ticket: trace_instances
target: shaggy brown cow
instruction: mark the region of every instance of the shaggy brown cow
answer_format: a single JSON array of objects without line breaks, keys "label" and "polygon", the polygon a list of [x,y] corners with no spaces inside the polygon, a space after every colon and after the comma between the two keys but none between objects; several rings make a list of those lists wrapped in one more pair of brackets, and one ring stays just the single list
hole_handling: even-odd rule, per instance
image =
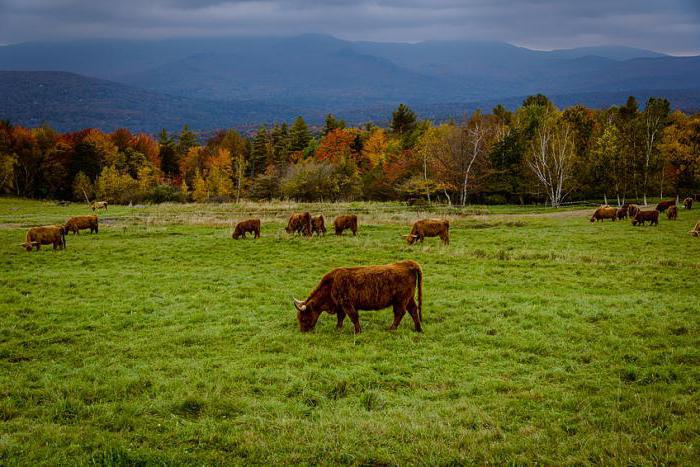
[{"label": "shaggy brown cow", "polygon": [[103,209],[108,210],[108,203],[105,201],[96,201],[91,204],[92,211],[93,210],[94,211],[97,209]]},{"label": "shaggy brown cow", "polygon": [[79,216],[73,217],[68,220],[65,225],[65,233],[72,232],[74,235],[79,233],[80,230],[85,230],[89,229],[91,233],[98,233],[98,222],[99,224],[98,216],[94,215],[92,216]]},{"label": "shaggy brown cow", "polygon": [[315,233],[319,236],[326,233],[325,221],[323,215],[318,215],[320,216],[314,217],[312,219],[312,234]]},{"label": "shaggy brown cow", "polygon": [[407,242],[410,246],[417,241],[423,242],[425,237],[440,237],[443,244],[448,245],[449,243],[449,221],[442,219],[426,219],[417,221],[413,225],[411,231],[407,237]]},{"label": "shaggy brown cow", "polygon": [[627,208],[629,217],[632,218],[634,218],[636,214],[640,209],[638,205],[634,204],[629,204]]},{"label": "shaggy brown cow", "polygon": [[670,207],[675,205],[676,204],[675,200],[668,200],[666,201],[662,201],[657,204],[656,209],[657,211],[662,212],[663,212]]},{"label": "shaggy brown cow", "polygon": [[610,219],[613,221],[615,221],[617,217],[617,213],[618,209],[612,207],[606,206],[602,206],[597,208],[593,214],[590,220],[592,222],[602,221],[605,219]]},{"label": "shaggy brown cow", "polygon": [[627,218],[628,214],[628,204],[627,206],[623,205],[623,207],[619,208],[617,211],[617,219],[619,220],[623,220]]},{"label": "shaggy brown cow", "polygon": [[59,249],[65,249],[66,245],[65,238],[65,229],[63,226],[55,225],[45,226],[32,228],[27,231],[25,243],[19,244],[29,252],[34,248],[38,251],[41,245],[47,245],[52,244],[54,250]]},{"label": "shaggy brown cow", "polygon": [[[337,328],[341,328],[346,314],[354,325],[355,334],[361,332],[358,310],[380,310],[393,305],[394,320],[389,330],[396,330],[407,310],[412,317],[416,331],[422,331],[422,270],[419,264],[411,260],[386,265],[348,268],[338,268],[327,273],[305,301],[294,300],[298,321],[302,332],[307,332],[314,328],[322,311],[337,315]],[[418,290],[418,300],[417,305],[414,298],[416,286]]]},{"label": "shaggy brown cow", "polygon": [[666,212],[667,218],[670,220],[676,220],[678,213],[677,208],[674,204],[674,206],[670,206]]},{"label": "shaggy brown cow", "polygon": [[235,240],[239,239],[241,236],[244,240],[246,237],[246,233],[252,233],[254,236],[254,238],[260,238],[260,229],[261,223],[260,219],[249,219],[241,221],[237,224],[231,237]]},{"label": "shaggy brown cow", "polygon": [[293,234],[299,233],[307,236],[312,236],[311,216],[309,212],[305,212],[303,213],[294,213],[290,216],[289,220],[288,225],[285,229],[286,233]]},{"label": "shaggy brown cow", "polygon": [[683,205],[685,209],[692,209],[692,206],[694,201],[692,197],[688,197],[684,199]]},{"label": "shaggy brown cow", "polygon": [[632,221],[632,226],[641,225],[645,225],[645,222],[649,221],[651,225],[658,225],[659,212],[658,210],[646,211],[639,210],[635,216]]},{"label": "shaggy brown cow", "polygon": [[357,215],[340,215],[342,216],[337,216],[334,220],[335,235],[341,235],[346,228],[352,231],[353,236],[357,236],[356,235],[358,228]]},{"label": "shaggy brown cow", "polygon": [[690,232],[689,230],[689,234],[695,237],[699,237],[700,235],[700,220]]}]

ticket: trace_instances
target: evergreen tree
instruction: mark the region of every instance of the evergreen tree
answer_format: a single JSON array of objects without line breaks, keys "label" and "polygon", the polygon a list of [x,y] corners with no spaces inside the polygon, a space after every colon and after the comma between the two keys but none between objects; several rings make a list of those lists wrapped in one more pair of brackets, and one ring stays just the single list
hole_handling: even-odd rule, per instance
[{"label": "evergreen tree", "polygon": [[248,168],[250,177],[255,177],[259,174],[264,172],[266,162],[267,162],[270,157],[269,150],[269,136],[265,127],[261,126],[254,137],[252,143],[249,167]]},{"label": "evergreen tree", "polygon": [[273,163],[281,170],[287,167],[289,150],[290,146],[289,133],[286,123],[281,124],[283,125],[273,127],[271,136],[272,142],[272,153]]},{"label": "evergreen tree", "polygon": [[290,151],[302,151],[306,148],[312,137],[310,132],[303,118],[300,115],[294,122],[290,130],[289,136],[290,142]]},{"label": "evergreen tree", "polygon": [[180,156],[187,154],[190,148],[198,145],[198,139],[195,133],[190,130],[189,126],[185,124],[182,129],[178,139],[177,148],[176,146],[177,152]]},{"label": "evergreen tree", "polygon": [[406,104],[400,104],[396,110],[392,114],[392,118],[391,127],[394,132],[401,135],[411,131],[416,127],[416,115]]},{"label": "evergreen tree", "polygon": [[327,135],[329,133],[334,130],[339,129],[344,129],[346,126],[345,120],[336,119],[335,115],[329,114],[326,117],[323,130],[322,132],[323,136]]},{"label": "evergreen tree", "polygon": [[161,163],[161,170],[165,175],[170,177],[178,175],[179,171],[179,156],[177,152],[175,143],[168,133],[166,129],[162,129],[159,135],[159,155]]},{"label": "evergreen tree", "polygon": [[522,106],[523,107],[534,105],[544,107],[549,107],[553,106],[552,102],[543,94],[533,95],[529,96],[523,101]]}]

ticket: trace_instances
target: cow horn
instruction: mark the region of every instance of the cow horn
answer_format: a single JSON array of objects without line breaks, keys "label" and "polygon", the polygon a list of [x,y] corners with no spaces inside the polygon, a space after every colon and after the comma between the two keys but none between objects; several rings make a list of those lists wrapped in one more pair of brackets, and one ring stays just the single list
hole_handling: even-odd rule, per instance
[{"label": "cow horn", "polygon": [[298,300],[294,298],[294,304],[296,308],[300,311],[304,311],[306,310],[306,306],[303,301]]}]

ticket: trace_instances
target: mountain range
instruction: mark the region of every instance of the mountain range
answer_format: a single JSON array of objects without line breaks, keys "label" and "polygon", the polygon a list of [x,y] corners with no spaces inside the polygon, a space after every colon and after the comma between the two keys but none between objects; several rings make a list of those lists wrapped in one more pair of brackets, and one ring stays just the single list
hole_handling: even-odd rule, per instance
[{"label": "mountain range", "polygon": [[122,126],[144,131],[179,127],[183,122],[201,130],[230,126],[242,128],[303,116],[311,123],[319,123],[326,113],[335,113],[353,123],[388,120],[392,108],[403,101],[417,110],[420,116],[439,120],[459,116],[468,111],[501,102],[513,108],[528,94],[544,93],[562,106],[580,102],[597,108],[622,103],[628,94],[643,99],[651,94],[670,98],[674,107],[689,111],[700,111],[700,57],[674,57],[647,50],[622,47],[600,47],[539,51],[494,41],[435,41],[407,43],[351,42],[325,35],[309,34],[294,37],[220,38],[145,40],[97,40],[48,43],[26,43],[0,46],[0,117],[22,124],[48,123],[65,131],[93,125],[107,130]]}]

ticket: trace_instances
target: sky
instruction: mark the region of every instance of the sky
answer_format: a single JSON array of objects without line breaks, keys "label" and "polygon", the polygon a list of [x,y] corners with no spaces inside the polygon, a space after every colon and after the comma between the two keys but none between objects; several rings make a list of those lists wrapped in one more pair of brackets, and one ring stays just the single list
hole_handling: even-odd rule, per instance
[{"label": "sky", "polygon": [[677,55],[700,55],[700,0],[351,0],[0,0],[0,44],[34,41],[52,41],[99,38],[153,38],[270,35],[293,35],[305,33],[323,33],[350,40],[417,42],[427,40],[479,39],[503,41],[539,50],[604,45],[617,45],[645,48]]}]

